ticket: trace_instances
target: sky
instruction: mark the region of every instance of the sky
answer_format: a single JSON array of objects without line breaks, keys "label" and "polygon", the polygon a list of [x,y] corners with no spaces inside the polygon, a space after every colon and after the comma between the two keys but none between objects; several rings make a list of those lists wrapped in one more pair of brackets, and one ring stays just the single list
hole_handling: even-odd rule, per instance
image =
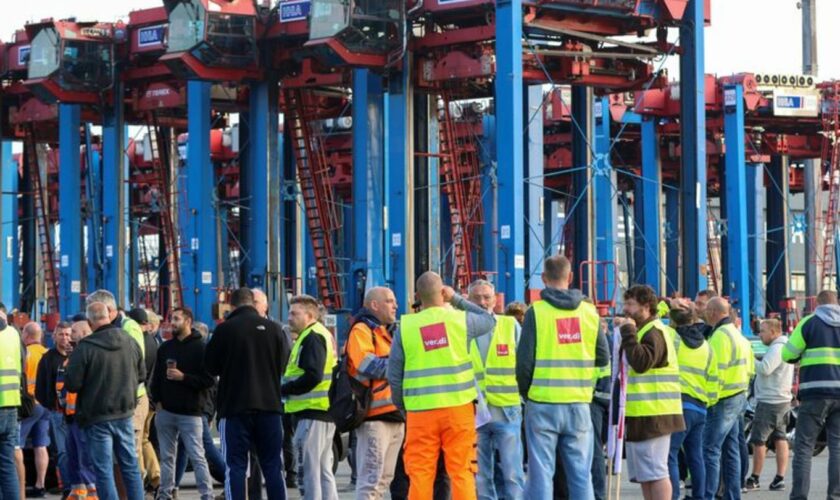
[{"label": "sky", "polygon": [[[712,0],[712,26],[706,29],[706,72],[721,75],[742,72],[765,73],[799,73],[801,69],[801,17],[797,0]],[[22,28],[25,23],[47,17],[61,18],[75,16],[80,20],[112,21],[126,16],[132,10],[162,5],[162,0],[83,0],[79,1],[57,0],[24,0],[22,4],[11,0],[0,17],[0,39],[9,40],[16,29]],[[840,17],[840,0],[817,0],[819,73],[820,79],[840,78],[840,58],[829,57],[840,45],[840,32],[835,23]],[[668,64],[672,78],[677,78],[675,57],[673,63]]]}]

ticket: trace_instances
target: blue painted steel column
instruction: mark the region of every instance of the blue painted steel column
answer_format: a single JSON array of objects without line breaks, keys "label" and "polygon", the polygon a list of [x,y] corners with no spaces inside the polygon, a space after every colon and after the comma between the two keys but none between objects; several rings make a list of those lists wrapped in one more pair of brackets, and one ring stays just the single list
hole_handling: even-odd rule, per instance
[{"label": "blue painted steel column", "polygon": [[[498,269],[498,220],[497,208],[498,204],[498,185],[496,151],[496,117],[488,112],[482,119],[481,158],[482,166],[481,170],[482,176],[481,183],[483,196],[482,203],[485,220],[481,232],[481,269],[494,270]],[[496,283],[495,276],[490,276],[494,284]]]},{"label": "blue painted steel column", "polygon": [[497,76],[495,82],[495,108],[497,122],[505,125],[497,129],[498,200],[498,228],[499,234],[497,291],[504,293],[506,302],[524,300],[525,278],[524,231],[524,156],[523,133],[524,128],[523,103],[522,30],[522,0],[496,0],[496,58]]},{"label": "blue painted steel column", "polygon": [[385,234],[383,221],[384,203],[384,175],[383,116],[384,96],[381,76],[366,69],[355,69],[353,73],[353,215],[352,224],[354,229],[353,242],[353,267],[349,277],[347,306],[354,312],[361,306],[364,292],[371,287],[385,284],[384,267],[384,242]]},{"label": "blue painted steel column", "polygon": [[[125,233],[128,223],[127,199],[125,192],[128,166],[125,160],[125,146],[126,130],[124,119],[122,100],[122,85],[115,86],[115,105],[106,109],[103,118],[102,203],[102,228],[103,232],[102,251],[103,274],[102,283],[105,288],[112,291],[123,304],[128,304],[129,290],[133,280],[128,279],[129,273],[129,263],[123,250],[126,246]],[[131,243],[138,246],[139,240]]]},{"label": "blue painted steel column", "polygon": [[766,288],[767,292],[766,297],[768,311],[782,312],[784,309],[781,305],[782,300],[789,296],[790,292],[788,243],[789,221],[789,213],[787,203],[787,196],[789,192],[789,160],[787,156],[776,155],[771,158],[771,163],[768,167],[769,179],[766,190]]},{"label": "blue painted steel column", "polygon": [[676,186],[664,185],[665,207],[665,229],[664,233],[666,250],[666,294],[670,296],[676,292],[679,292],[681,283],[679,270],[680,254],[679,256],[680,246],[680,191]]},{"label": "blue painted steel column", "polygon": [[751,309],[757,317],[765,317],[764,284],[763,274],[765,267],[765,216],[764,209],[766,202],[766,192],[764,184],[764,164],[748,164],[746,168],[747,220],[749,239],[749,245],[748,256],[751,292],[750,297],[752,304]]},{"label": "blue painted steel column", "polygon": [[[86,268],[86,280],[84,284],[86,290],[92,290],[104,287],[104,276],[102,270],[102,260],[103,244],[101,232],[102,187],[101,182],[102,176],[101,155],[100,151],[91,151],[90,134],[86,132],[86,145],[88,152],[85,156],[85,196],[87,200],[89,213],[86,223],[87,235],[85,252]],[[86,124],[89,132],[90,124]]]},{"label": "blue painted steel column", "polygon": [[5,305],[10,308],[20,306],[19,248],[18,233],[18,202],[17,195],[19,180],[18,165],[14,160],[12,152],[12,141],[2,140],[0,144],[0,184],[2,192],[2,201],[0,205],[0,237],[2,237],[2,259],[0,289]]},{"label": "blue painted steel column", "polygon": [[693,297],[698,291],[706,288],[708,260],[707,247],[707,182],[706,159],[705,79],[704,0],[690,0],[680,31],[681,47],[680,70],[682,169],[681,190],[683,194],[682,213],[683,240],[682,267],[682,290],[687,297]]},{"label": "blue painted steel column", "polygon": [[[602,262],[616,262],[615,253],[615,238],[617,229],[616,204],[617,186],[610,159],[611,141],[611,119],[609,111],[609,98],[605,96],[596,99],[593,111],[595,122],[595,157],[593,161],[593,201],[595,216],[595,260]],[[603,273],[611,273],[611,268],[598,267],[596,271],[596,297],[602,301],[612,299],[616,283],[612,279]]]},{"label": "blue painted steel column", "polygon": [[[661,279],[661,239],[662,225],[660,221],[661,199],[661,181],[659,147],[656,128],[656,119],[646,116],[641,122],[641,151],[642,155],[641,178],[636,180],[634,207],[635,226],[634,231],[634,253],[635,271],[634,282],[650,285],[657,293],[662,294]],[[675,192],[674,197],[679,194]]]},{"label": "blue painted steel column", "polygon": [[[269,183],[278,173],[280,152],[277,148],[278,120],[278,109],[277,82],[269,80],[250,84],[248,123],[240,123],[240,130],[247,129],[247,161],[242,169],[240,183],[244,208],[241,218],[242,230],[242,244],[247,258],[244,263],[242,279],[247,286],[265,289],[269,266],[270,224],[274,224],[279,214],[269,214]],[[276,290],[265,290],[272,304],[278,300]]]},{"label": "blue painted steel column", "polygon": [[745,152],[743,87],[739,85],[727,85],[724,89],[725,100],[724,125],[726,151],[725,158],[725,184],[727,231],[727,261],[729,283],[725,283],[723,293],[729,297],[735,307],[739,308],[742,320],[742,332],[746,335],[750,335],[750,312],[751,307],[748,256],[747,191]]},{"label": "blue painted steel column", "polygon": [[[544,175],[544,150],[542,113],[543,109],[543,91],[542,86],[537,85],[528,87],[527,109],[529,118],[528,127],[527,168],[527,213],[528,219],[526,240],[528,244],[527,281],[529,290],[538,290],[544,288],[541,276],[548,246],[545,239],[545,223],[544,200],[545,196]],[[536,117],[530,120],[532,116]]]},{"label": "blue painted steel column", "polygon": [[182,189],[186,189],[187,205],[184,210],[180,210],[183,238],[181,263],[184,301],[193,311],[197,321],[210,323],[212,319],[212,305],[216,299],[215,288],[218,282],[216,228],[215,177],[210,158],[210,82],[189,81],[187,85],[188,113],[188,131],[187,158],[182,171]]},{"label": "blue painted steel column", "polygon": [[63,317],[72,315],[82,310],[81,295],[82,240],[81,188],[80,141],[80,106],[71,104],[59,104],[59,165],[59,202],[60,248],[59,310]]},{"label": "blue painted steel column", "polygon": [[409,209],[412,192],[411,176],[413,163],[409,143],[409,112],[412,95],[408,69],[401,73],[392,75],[385,104],[385,168],[384,173],[388,188],[386,193],[387,221],[387,235],[385,242],[389,249],[387,261],[387,279],[396,296],[399,313],[409,312],[410,303],[413,299],[410,291],[413,287],[413,239],[408,229],[412,227]]}]

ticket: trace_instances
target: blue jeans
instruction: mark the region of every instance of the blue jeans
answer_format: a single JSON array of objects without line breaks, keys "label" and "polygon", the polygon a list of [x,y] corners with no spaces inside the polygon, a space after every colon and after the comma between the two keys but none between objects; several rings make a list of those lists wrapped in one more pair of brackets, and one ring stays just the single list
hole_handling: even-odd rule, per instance
[{"label": "blue jeans", "polygon": [[16,407],[8,408],[0,408],[0,499],[7,500],[18,500],[20,492],[20,486],[18,479],[14,451],[19,439],[18,413]]},{"label": "blue jeans", "polygon": [[494,500],[498,499],[494,477],[496,452],[499,452],[502,477],[504,485],[503,496],[506,500],[522,500],[524,487],[523,454],[521,438],[522,408],[518,405],[504,408],[493,408],[494,412],[503,413],[504,419],[494,419],[477,430],[478,471],[477,484],[478,500]]},{"label": "blue jeans", "polygon": [[728,464],[724,469],[724,482],[726,486],[725,498],[739,499],[741,492],[741,462],[739,440],[738,434],[740,430],[739,421],[742,417],[746,401],[746,393],[741,393],[721,401],[708,409],[706,424],[703,437],[704,458],[706,466],[706,478],[705,499],[714,500],[718,489],[722,462]]},{"label": "blue jeans", "polygon": [[254,413],[234,416],[221,419],[220,428],[222,443],[222,451],[226,464],[225,496],[227,500],[246,500],[246,483],[245,479],[249,453],[252,447],[255,447],[265,481],[268,500],[286,500],[286,488],[283,476],[283,463],[282,452],[283,438],[282,415],[278,413],[256,412]]},{"label": "blue jeans", "polygon": [[[211,431],[207,417],[203,415],[201,418],[203,427],[202,438],[205,456],[211,477],[220,483],[224,484],[225,472],[225,463],[220,451],[213,441]],[[175,483],[176,489],[180,484],[187,467],[188,458],[182,441],[178,448],[175,470]]]},{"label": "blue jeans", "polygon": [[672,433],[668,465],[672,487],[672,500],[680,499],[680,485],[678,459],[678,454],[681,447],[684,451],[686,461],[691,477],[692,495],[685,498],[692,500],[702,500],[705,494],[706,474],[703,449],[703,437],[706,424],[706,414],[683,407],[683,415],[686,426],[686,431]]},{"label": "blue jeans", "polygon": [[559,446],[567,481],[569,497],[578,500],[590,500],[594,498],[591,472],[594,435],[589,405],[585,403],[565,404],[546,404],[530,401],[526,403],[525,422],[529,470],[526,486],[526,497],[530,499],[546,499],[553,498],[553,481]]},{"label": "blue jeans", "polygon": [[50,422],[50,430],[52,434],[52,443],[55,445],[57,466],[60,474],[62,486],[64,491],[70,491],[70,473],[68,468],[67,441],[67,436],[68,432],[63,412],[55,411],[51,411],[49,416]]},{"label": "blue jeans", "polygon": [[[171,500],[175,484],[175,469],[176,457],[178,448],[185,448],[194,466],[195,477],[201,500],[213,500],[212,480],[210,476],[204,452],[202,436],[203,432],[201,417],[197,415],[180,415],[161,409],[156,412],[155,421],[160,451],[161,481],[158,500]],[[178,446],[180,441],[183,446]]]},{"label": "blue jeans", "polygon": [[132,417],[96,423],[83,428],[88,451],[88,458],[92,469],[96,477],[97,492],[100,500],[119,500],[114,480],[113,471],[114,454],[120,469],[128,500],[144,500],[144,492],[143,483],[137,460]]}]

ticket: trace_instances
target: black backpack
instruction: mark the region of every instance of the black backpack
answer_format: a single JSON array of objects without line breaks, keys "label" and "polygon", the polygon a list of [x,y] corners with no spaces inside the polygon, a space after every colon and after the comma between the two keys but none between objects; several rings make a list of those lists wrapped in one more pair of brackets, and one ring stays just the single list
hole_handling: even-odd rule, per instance
[{"label": "black backpack", "polygon": [[[329,398],[330,404],[329,413],[336,425],[336,432],[340,433],[349,432],[357,428],[363,423],[370,408],[372,397],[371,385],[360,382],[350,375],[348,369],[348,359],[346,346],[332,375],[332,381],[329,391]],[[376,343],[375,336],[372,332],[374,347]]]}]

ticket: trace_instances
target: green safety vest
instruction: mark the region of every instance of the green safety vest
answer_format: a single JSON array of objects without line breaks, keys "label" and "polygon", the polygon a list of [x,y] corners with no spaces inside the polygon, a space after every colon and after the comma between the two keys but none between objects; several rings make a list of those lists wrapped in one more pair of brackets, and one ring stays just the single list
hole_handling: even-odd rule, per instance
[{"label": "green safety vest", "polygon": [[476,379],[489,404],[499,407],[516,406],[521,405],[515,371],[516,363],[516,354],[515,350],[516,342],[515,334],[516,330],[516,321],[513,317],[505,316],[496,316],[496,324],[489,347],[486,360],[482,360],[481,353],[476,340],[472,341],[470,354]]},{"label": "green safety vest", "polygon": [[331,334],[327,328],[319,322],[316,322],[301,333],[296,340],[293,346],[289,362],[283,378],[285,382],[295,380],[304,374],[304,370],[298,366],[299,356],[302,343],[311,334],[323,336],[326,347],[327,353],[321,382],[311,391],[305,394],[287,396],[284,408],[287,413],[295,413],[307,410],[314,410],[327,411],[329,407],[329,390],[331,385],[333,369],[337,365],[337,360]]},{"label": "green safety vest", "polygon": [[16,330],[12,326],[8,326],[0,332],[0,408],[5,407],[18,407],[21,403],[20,388],[22,364],[22,350],[20,338]]},{"label": "green safety vest", "polygon": [[597,338],[600,324],[600,319],[596,309],[592,304],[583,302],[574,310],[559,309],[540,299],[533,304],[536,327],[535,367],[527,399],[542,403],[591,403],[595,384],[599,373],[595,366]]},{"label": "green safety vest", "polygon": [[691,349],[683,343],[678,335],[675,340],[677,351],[681,390],[685,394],[703,402],[708,406],[715,404],[718,399],[719,382],[717,364],[715,354],[708,342],[704,341],[697,349]]},{"label": "green safety vest", "polygon": [[725,324],[717,329],[708,340],[717,359],[720,388],[718,392],[719,399],[723,399],[747,390],[751,376],[754,372],[754,360],[750,343],[744,337],[733,324]]},{"label": "green safety vest", "polygon": [[640,343],[645,335],[654,327],[663,333],[667,347],[667,357],[668,363],[665,367],[651,369],[644,373],[638,373],[630,366],[626,391],[626,407],[625,412],[627,417],[642,417],[666,415],[682,415],[682,409],[679,366],[675,345],[676,333],[672,328],[665,326],[660,320],[655,319],[643,326],[637,334]]},{"label": "green safety vest", "polygon": [[400,322],[402,343],[405,355],[405,361],[403,379],[403,397],[405,408],[411,412],[461,406],[470,403],[477,398],[476,385],[473,369],[467,347],[467,335],[466,312],[440,307],[431,307],[418,313],[403,315]]}]

